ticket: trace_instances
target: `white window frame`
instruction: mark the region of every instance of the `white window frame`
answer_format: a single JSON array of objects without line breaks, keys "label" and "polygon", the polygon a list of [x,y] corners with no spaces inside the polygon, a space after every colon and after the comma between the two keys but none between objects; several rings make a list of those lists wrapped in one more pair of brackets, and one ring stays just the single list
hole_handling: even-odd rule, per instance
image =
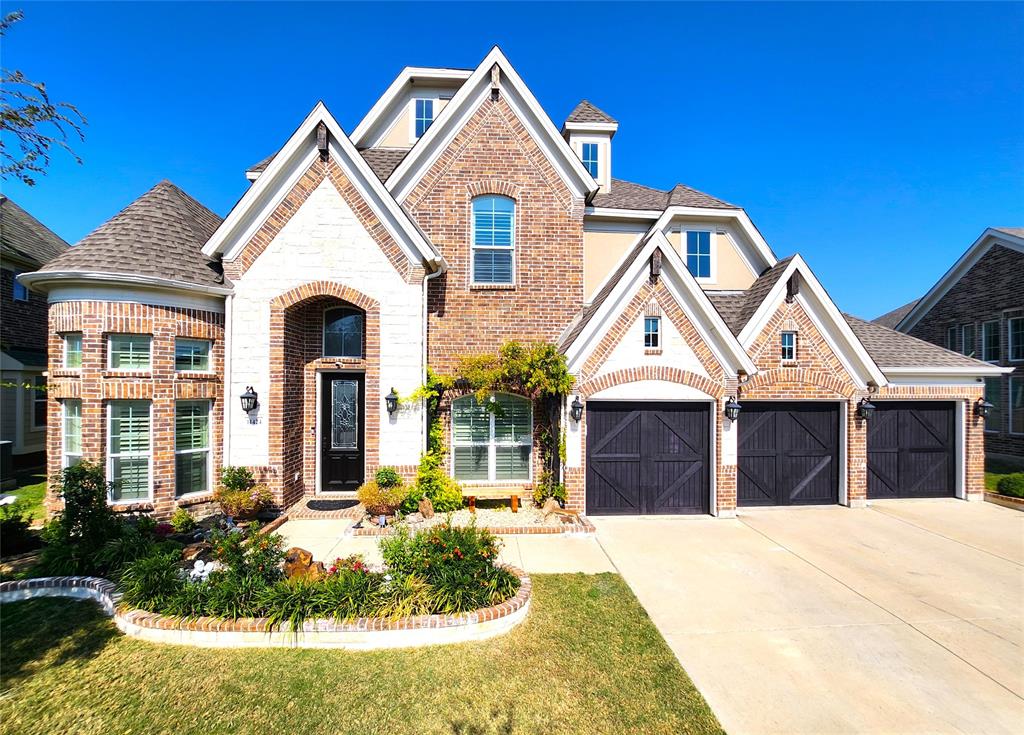
[{"label": "white window frame", "polygon": [[[416,109],[418,101],[427,101],[431,102],[431,113],[432,111],[431,126],[436,120],[439,112],[438,108],[439,98],[437,95],[431,95],[418,95],[411,98],[409,112],[410,125],[409,132],[410,141],[413,143],[417,142],[421,136],[417,135],[416,125],[417,119],[417,111]],[[427,126],[428,131],[430,126]]]},{"label": "white window frame", "polygon": [[[529,406],[529,442],[495,441],[495,412],[489,412],[489,438],[486,445],[488,449],[488,478],[484,480],[459,480],[455,475],[455,447],[477,447],[485,445],[471,442],[457,442],[455,437],[454,412],[450,424],[450,446],[452,447],[450,476],[461,484],[466,485],[532,483],[534,457],[533,448],[533,429],[534,423],[533,402],[527,397],[511,393],[502,393],[527,401]],[[528,474],[526,478],[496,480],[496,459],[498,447],[517,447],[530,446],[530,456],[528,464]],[[461,396],[453,400],[452,404],[453,410],[455,401],[474,398],[471,394],[466,396]],[[500,393],[493,393],[492,398]]]},{"label": "white window frame", "polygon": [[[797,355],[798,333],[792,330],[785,330],[780,333],[780,357],[783,362],[797,362]],[[792,335],[792,344],[788,348],[792,350],[792,357],[786,357],[787,346],[785,343],[785,339],[788,335]]]},{"label": "white window frame", "polygon": [[1024,390],[1024,377],[1015,375],[1011,375],[1008,380],[1007,392],[1008,426],[1008,433],[1012,435],[1024,435],[1024,425],[1020,426],[1015,426],[1013,419],[1013,407],[1014,387],[1017,382],[1021,385],[1021,390]]},{"label": "white window frame", "polygon": [[[106,339],[107,355],[107,369],[122,372],[151,372],[153,363],[153,338],[151,334],[128,333],[117,332],[108,334]],[[113,338],[118,336],[141,337],[147,339],[149,347],[149,363],[144,367],[115,367],[112,365],[113,361],[113,353],[112,344]]]},{"label": "white window frame", "polygon": [[[644,345],[645,349],[656,350],[662,349],[661,328],[661,317],[654,315],[644,315]],[[656,344],[652,345],[648,345],[648,337],[652,335],[655,337]],[[655,327],[653,331],[648,330],[647,325],[652,319]]]},{"label": "white window frame", "polygon": [[599,143],[590,141],[581,141],[580,146],[580,160],[590,173],[586,156],[586,150],[587,146],[593,146],[594,156],[592,160],[597,170],[590,175],[597,181],[600,180],[602,172],[601,163],[601,147]]},{"label": "white window frame", "polygon": [[702,228],[689,228],[681,230],[681,240],[680,245],[684,266],[686,266],[688,272],[688,235],[690,232],[699,233],[705,232],[709,233],[709,276],[705,277],[699,277],[692,274],[696,281],[701,284],[717,284],[717,230],[714,228]]},{"label": "white window frame", "polygon": [[[62,367],[66,369],[81,370],[81,361],[83,356],[84,336],[82,332],[68,332],[62,334]],[[77,367],[69,365],[68,360],[69,351],[68,348],[68,337],[77,336],[79,341],[79,357],[80,363]]]},{"label": "white window frame", "polygon": [[[26,303],[30,301],[29,289],[17,279],[21,272],[14,271],[12,274],[12,301]],[[24,296],[19,296],[20,292]]]},{"label": "white window frame", "polygon": [[[965,356],[969,356],[977,351],[977,331],[975,323],[967,323],[960,326],[961,353]],[[966,337],[966,333],[969,328],[972,335],[971,344],[969,345]],[[968,347],[971,347],[969,352]]]},{"label": "white window frame", "polygon": [[1007,357],[1010,362],[1024,362],[1024,353],[1022,353],[1022,357],[1014,358],[1014,351],[1015,345],[1013,337],[1013,322],[1024,322],[1024,316],[1019,317],[1014,317],[1007,319],[1008,351]]},{"label": "white window frame", "polygon": [[[125,457],[145,457],[148,462],[148,495],[143,498],[128,498],[114,499],[112,495],[108,495],[108,503],[114,505],[128,505],[140,503],[151,503],[153,499],[153,488],[154,484],[153,469],[153,403],[149,400],[140,400],[128,399],[107,401],[106,410],[107,417],[106,428],[106,479],[108,483],[112,482],[114,459]],[[149,411],[149,448],[146,453],[134,452],[122,452],[115,455],[112,451],[112,407],[119,403],[134,403],[147,404]]]},{"label": "white window frame", "polygon": [[[983,322],[981,326],[981,351],[982,349],[981,360],[996,363],[1001,359],[1001,344],[1000,321],[997,319]],[[986,328],[995,324],[997,346],[996,347],[996,353],[994,357],[987,355],[987,349]]]},{"label": "white window frame", "polygon": [[39,424],[36,419],[36,412],[37,404],[42,403],[44,407],[44,416],[48,418],[47,414],[48,410],[47,405],[47,392],[44,390],[41,398],[37,393],[39,381],[42,381],[41,387],[45,389],[47,384],[46,377],[41,375],[34,375],[32,379],[31,430],[45,430],[47,427],[47,422]]},{"label": "white window frame", "polygon": [[[199,399],[184,399],[175,402],[175,445],[174,449],[175,463],[175,497],[179,499],[185,497],[204,495],[212,493],[214,489],[213,464],[213,418],[212,401]],[[195,449],[179,450],[176,443],[177,435],[177,413],[179,405],[184,403],[205,404],[208,426],[208,446],[204,449]],[[193,491],[177,494],[177,456],[187,454],[196,454],[204,451],[207,455],[207,486],[206,490]]]},{"label": "white window frame", "polygon": [[[213,356],[212,341],[207,339],[198,338],[183,336],[176,336],[174,343],[174,354],[175,372],[200,373],[207,374],[215,372],[213,362]],[[187,370],[179,370],[177,366],[177,350],[178,342],[183,340],[190,342],[205,343],[207,347],[206,357],[208,366],[206,370],[189,369]],[[151,363],[152,361],[152,352],[151,354]]]},{"label": "white window frame", "polygon": [[[514,198],[499,194],[485,193],[471,198],[469,204],[470,233],[469,276],[471,286],[502,288],[509,288],[517,285],[517,243],[518,209],[519,202]],[[496,197],[506,199],[512,202],[511,245],[507,248],[501,246],[475,245],[475,223],[474,202],[485,197]],[[507,251],[511,253],[511,278],[509,282],[496,283],[492,282],[478,282],[475,278],[475,261],[474,254],[477,249]]]},{"label": "white window frame", "polygon": [[598,148],[598,175],[594,178],[600,186],[606,189],[610,186],[611,154],[610,138],[606,136],[590,135],[571,135],[573,151],[583,163],[583,151],[582,147],[584,143],[596,144]]},{"label": "white window frame", "polygon": [[947,327],[946,334],[946,349],[956,352],[959,352],[957,345],[959,330],[957,326],[953,325]]},{"label": "white window frame", "polygon": [[[71,465],[69,458],[74,457],[81,460],[84,454],[81,449],[83,429],[82,403],[80,399],[66,399],[61,402],[61,467],[65,469]],[[77,404],[78,408],[78,417],[79,425],[78,427],[80,452],[72,452],[68,451],[67,442],[68,430],[68,406],[73,403]]]}]

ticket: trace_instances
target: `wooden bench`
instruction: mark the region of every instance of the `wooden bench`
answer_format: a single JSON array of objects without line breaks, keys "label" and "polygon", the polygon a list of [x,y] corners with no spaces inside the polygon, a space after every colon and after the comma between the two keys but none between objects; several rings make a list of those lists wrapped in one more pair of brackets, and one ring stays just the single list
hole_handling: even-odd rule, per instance
[{"label": "wooden bench", "polygon": [[475,513],[477,499],[492,499],[511,498],[511,509],[513,513],[518,512],[520,497],[532,494],[532,488],[525,486],[470,486],[463,486],[462,494],[468,501],[470,512]]}]

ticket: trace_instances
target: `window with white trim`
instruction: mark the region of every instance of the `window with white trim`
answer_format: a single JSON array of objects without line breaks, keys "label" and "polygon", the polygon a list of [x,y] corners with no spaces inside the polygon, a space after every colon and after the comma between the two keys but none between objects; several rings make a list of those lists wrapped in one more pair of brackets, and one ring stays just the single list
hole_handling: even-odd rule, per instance
[{"label": "window with white trim", "polygon": [[704,279],[711,279],[711,231],[686,231],[686,261],[688,270],[695,278]]},{"label": "window with white trim", "polygon": [[118,370],[149,370],[151,366],[151,336],[139,334],[110,334],[108,338],[108,368]]},{"label": "window with white trim", "polygon": [[175,481],[176,495],[206,492],[210,489],[210,401],[178,401],[176,405],[175,422]]},{"label": "window with white trim", "polygon": [[661,347],[660,332],[660,317],[647,316],[644,321],[644,344],[645,348],[656,349]]},{"label": "window with white trim", "polygon": [[47,422],[47,395],[46,386],[47,382],[45,376],[33,376],[33,390],[32,421],[31,423],[32,429],[45,429]]},{"label": "window with white trim", "polygon": [[989,432],[1001,432],[1005,407],[1001,376],[985,378],[984,387],[984,399],[993,406],[984,421],[984,431]]},{"label": "window with white trim", "polygon": [[472,282],[476,284],[512,284],[514,280],[514,238],[515,202],[511,198],[495,195],[485,195],[474,198],[472,202]]},{"label": "window with white trim", "polygon": [[206,372],[210,371],[210,358],[211,342],[207,340],[192,339],[177,337],[175,341],[175,371],[180,372]]},{"label": "window with white trim", "polygon": [[796,351],[797,333],[793,331],[783,331],[781,334],[781,359],[784,361],[796,361]]},{"label": "window with white trim", "polygon": [[597,143],[581,143],[581,158],[584,165],[587,170],[593,178],[597,179],[599,171],[599,147]]},{"label": "window with white trim", "polygon": [[418,139],[425,133],[432,123],[434,119],[434,99],[415,99],[415,137]]},{"label": "window with white trim", "polygon": [[1024,317],[1016,317],[1008,320],[1008,345],[1009,359],[1015,361],[1024,361]]},{"label": "window with white trim", "polygon": [[973,356],[976,350],[975,337],[975,328],[974,324],[964,324],[961,329],[962,345],[961,343],[962,353],[966,356]]},{"label": "window with white trim", "polygon": [[113,483],[111,501],[127,501],[146,500],[150,498],[151,478],[151,405],[149,401],[109,401],[108,406],[108,424],[107,481]]},{"label": "window with white trim", "polygon": [[324,313],[324,324],[323,357],[338,357],[363,358],[364,315],[362,311],[351,307],[337,307],[328,309]]},{"label": "window with white trim", "polygon": [[959,329],[955,326],[951,326],[947,328],[946,343],[946,348],[952,351],[957,351],[957,336]]},{"label": "window with white trim", "polygon": [[1000,357],[1000,324],[998,320],[994,320],[983,323],[982,328],[982,360],[986,361],[995,362],[999,361]]},{"label": "window with white trim", "polygon": [[1009,379],[1009,432],[1013,434],[1024,434],[1024,378],[1012,375]]},{"label": "window with white trim", "polygon": [[81,399],[65,399],[62,403],[62,467],[67,468],[78,464],[82,458],[82,428]]},{"label": "window with white trim", "polygon": [[63,342],[63,368],[76,369],[81,368],[82,362],[82,333],[78,332],[66,333],[62,336]]},{"label": "window with white trim", "polygon": [[455,479],[462,481],[500,481],[529,480],[531,475],[532,430],[532,402],[528,399],[513,394],[493,394],[485,403],[479,403],[473,395],[457,398],[452,405],[452,430],[453,472]]}]

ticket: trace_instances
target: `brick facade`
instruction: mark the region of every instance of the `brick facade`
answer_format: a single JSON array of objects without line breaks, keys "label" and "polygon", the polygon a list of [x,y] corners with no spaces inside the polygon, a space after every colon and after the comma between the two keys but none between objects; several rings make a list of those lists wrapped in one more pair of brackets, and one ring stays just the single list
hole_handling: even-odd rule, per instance
[{"label": "brick facade", "polygon": [[13,298],[15,272],[5,267],[0,270],[0,301],[3,305],[3,318],[0,322],[0,345],[4,349],[16,349],[45,351],[47,344],[47,304],[45,296],[38,293],[29,292],[27,301],[20,301]]},{"label": "brick facade", "polygon": [[[178,505],[175,490],[175,405],[178,400],[207,400],[211,401],[210,426],[211,460],[215,472],[221,463],[222,425],[224,315],[216,312],[177,307],[114,302],[80,301],[51,304],[49,311],[49,368],[48,423],[54,429],[48,432],[48,475],[61,470],[63,446],[62,399],[80,398],[82,409],[82,453],[85,460],[106,463],[107,454],[107,409],[109,401],[122,399],[145,400],[151,402],[152,498],[148,501],[127,503],[123,506],[152,512],[159,517],[168,517]],[[151,335],[151,369],[142,372],[107,369],[107,335],[124,333]],[[175,372],[174,356],[176,336],[211,341],[211,373]],[[70,332],[82,332],[82,368],[68,369],[62,366],[62,334]],[[210,493],[186,498],[186,506],[209,500]],[[50,511],[60,506],[52,490],[46,498]]]},{"label": "brick facade", "polygon": [[[1021,284],[1021,275],[1024,271],[1024,253],[995,244],[924,316],[908,333],[913,336],[953,350],[982,356],[982,326],[985,322],[999,321],[1000,347],[998,365],[1014,367],[1014,373],[999,378],[1003,405],[1001,414],[987,422],[985,429],[985,445],[989,452],[1024,457],[1024,426],[1014,427],[1014,433],[1010,433],[1009,396],[1010,378],[1024,383],[1024,361],[1009,361],[1008,320],[1014,317],[1024,317],[1024,289]],[[975,344],[964,349],[962,328],[966,325],[974,325]],[[950,327],[957,327],[957,339],[954,345],[947,345],[947,332]]]}]

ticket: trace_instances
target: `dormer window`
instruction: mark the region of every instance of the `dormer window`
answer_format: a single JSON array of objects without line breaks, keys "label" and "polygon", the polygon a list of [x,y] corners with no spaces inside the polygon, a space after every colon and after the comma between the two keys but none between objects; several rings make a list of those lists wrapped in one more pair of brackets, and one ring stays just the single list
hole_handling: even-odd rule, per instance
[{"label": "dormer window", "polygon": [[434,99],[415,99],[415,137],[418,139],[425,133],[434,120]]},{"label": "dormer window", "polygon": [[711,251],[711,231],[686,231],[686,261],[688,270],[696,279],[708,279],[712,278]]},{"label": "dormer window", "polygon": [[582,162],[592,177],[597,179],[599,174],[599,165],[598,161],[599,147],[597,143],[582,143]]}]

